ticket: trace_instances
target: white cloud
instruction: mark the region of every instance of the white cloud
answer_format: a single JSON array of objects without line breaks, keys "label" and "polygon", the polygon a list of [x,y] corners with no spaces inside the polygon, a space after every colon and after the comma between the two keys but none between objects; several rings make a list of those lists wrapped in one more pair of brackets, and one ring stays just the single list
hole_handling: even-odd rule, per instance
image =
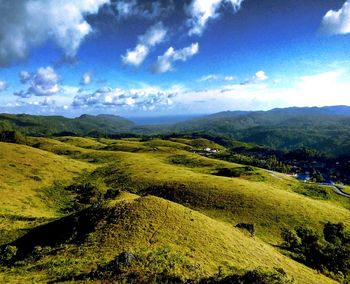
[{"label": "white cloud", "polygon": [[0,92],[1,92],[7,89],[7,83],[4,81],[0,80]]},{"label": "white cloud", "polygon": [[22,71],[19,73],[20,81],[22,84],[26,84],[31,78],[31,76],[29,72],[27,71]]},{"label": "white cloud", "polygon": [[214,74],[210,74],[210,75],[203,76],[197,80],[200,82],[203,82],[214,81],[219,79],[219,75]]},{"label": "white cloud", "polygon": [[268,79],[268,77],[264,71],[258,71],[253,77],[254,80],[257,81],[264,81]]},{"label": "white cloud", "polygon": [[202,82],[217,81],[232,81],[237,79],[233,76],[224,76],[217,74],[208,74],[210,75],[203,76],[198,79],[198,82]]},{"label": "white cloud", "polygon": [[225,76],[224,79],[226,81],[232,81],[237,79],[233,76]]},{"label": "white cloud", "polygon": [[227,3],[231,4],[235,13],[240,9],[241,3],[244,1],[242,0],[193,0],[190,5],[188,9],[188,13],[189,13],[191,17],[188,21],[189,27],[190,25],[189,35],[201,35],[206,27],[207,23],[210,19],[214,19],[218,17],[219,13],[218,11],[222,4]]},{"label": "white cloud", "polygon": [[264,81],[268,79],[268,77],[265,72],[265,71],[260,70],[262,71],[260,71],[256,72],[252,77],[245,81],[240,84],[244,85],[251,84],[256,84],[256,83]]},{"label": "white cloud", "polygon": [[199,44],[197,43],[192,43],[191,45],[182,49],[178,50],[174,50],[174,49],[175,48],[171,47],[163,54],[164,55],[158,56],[157,62],[154,64],[153,68],[153,72],[156,73],[164,73],[173,69],[173,65],[172,67],[173,62],[178,61],[184,61],[198,53],[199,49]]},{"label": "white cloud", "polygon": [[102,5],[107,3],[111,0],[77,0],[73,1],[67,0],[47,0],[43,1],[33,0],[12,0],[10,1],[0,1],[0,66],[5,66],[16,60],[25,58],[32,48],[39,46],[47,41],[52,40],[64,51],[65,55],[71,57],[75,56],[80,45],[83,40],[92,30],[90,24],[85,20],[84,16],[90,14],[96,14]]},{"label": "white cloud", "polygon": [[337,11],[331,10],[328,11],[323,18],[321,24],[321,31],[326,34],[332,35],[337,34],[345,34],[350,33],[350,2],[346,1],[342,7],[342,8]]},{"label": "white cloud", "polygon": [[301,107],[341,105],[350,105],[350,98],[349,94],[350,84],[348,80],[348,76],[344,71],[338,70],[313,74],[290,79],[288,86],[282,86],[271,83],[263,82],[260,84],[250,84],[244,85],[238,84],[234,84],[197,91],[189,90],[179,93],[174,100],[174,104],[177,109],[186,112],[208,113],[229,110],[266,110],[278,107],[290,107],[294,106]]},{"label": "white cloud", "polygon": [[93,77],[91,73],[86,73],[84,74],[83,75],[81,79],[80,84],[80,85],[84,85],[85,86],[91,84],[92,82]]},{"label": "white cloud", "polygon": [[59,81],[59,77],[51,67],[45,67],[47,68],[40,67],[37,71],[33,77],[31,84],[27,92],[27,94],[31,94],[37,96],[51,96],[59,92],[60,90]]},{"label": "white cloud", "polygon": [[106,108],[111,107],[115,107],[134,108],[146,110],[150,110],[154,109],[158,107],[166,107],[172,105],[172,98],[176,96],[176,90],[167,90],[165,91],[158,88],[153,87],[149,87],[141,89],[134,89],[128,90],[117,88],[113,89],[108,87],[103,87],[90,94],[82,94],[75,96],[73,101],[72,106],[77,107],[102,107]]},{"label": "white cloud", "polygon": [[150,51],[152,47],[156,46],[164,40],[167,33],[167,29],[163,25],[161,21],[148,29],[145,34],[139,37],[138,42],[139,42],[133,50],[127,50],[126,54],[122,56],[122,60],[124,64],[139,66],[146,58]]}]

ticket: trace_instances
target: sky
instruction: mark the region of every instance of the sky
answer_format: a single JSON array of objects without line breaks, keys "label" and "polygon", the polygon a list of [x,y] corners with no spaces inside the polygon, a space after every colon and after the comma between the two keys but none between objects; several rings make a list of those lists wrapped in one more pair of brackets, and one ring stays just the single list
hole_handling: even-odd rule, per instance
[{"label": "sky", "polygon": [[128,117],[143,116],[205,114],[229,110],[266,110],[279,107],[309,106],[350,105],[350,0],[128,0],[0,0],[0,112],[51,115],[78,116],[82,114],[114,114]]}]

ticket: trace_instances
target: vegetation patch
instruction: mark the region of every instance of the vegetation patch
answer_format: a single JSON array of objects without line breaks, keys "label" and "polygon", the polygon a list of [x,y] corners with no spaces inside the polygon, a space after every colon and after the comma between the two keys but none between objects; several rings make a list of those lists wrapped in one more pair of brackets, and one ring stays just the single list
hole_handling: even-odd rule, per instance
[{"label": "vegetation patch", "polygon": [[300,183],[296,186],[293,186],[292,189],[295,192],[302,195],[316,199],[327,200],[331,199],[332,193],[332,189],[328,187],[322,186],[315,184],[310,184]]},{"label": "vegetation patch", "polygon": [[300,226],[295,228],[292,230],[287,229],[283,230],[282,235],[284,241],[283,248],[293,253],[290,255],[297,260],[304,263],[312,268],[317,270],[339,281],[343,281],[347,284],[350,279],[350,232],[345,230],[345,225],[341,223],[336,224],[328,222],[324,225],[323,236],[318,235],[315,231],[309,228]]}]

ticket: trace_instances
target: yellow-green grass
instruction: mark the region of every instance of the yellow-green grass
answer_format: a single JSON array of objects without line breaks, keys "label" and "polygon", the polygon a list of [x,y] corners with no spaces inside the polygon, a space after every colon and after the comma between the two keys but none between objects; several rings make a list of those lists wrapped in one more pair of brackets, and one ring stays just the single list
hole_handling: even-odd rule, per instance
[{"label": "yellow-green grass", "polygon": [[342,191],[348,194],[350,194],[350,186],[342,186],[341,189]]},{"label": "yellow-green grass", "polygon": [[0,190],[1,194],[0,207],[1,214],[11,214],[20,212],[24,216],[40,216],[51,217],[53,213],[46,210],[46,206],[37,199],[37,189],[50,186],[55,181],[59,181],[63,183],[70,180],[75,176],[85,170],[91,170],[95,166],[83,162],[60,156],[44,151],[27,146],[5,143],[0,143]]},{"label": "yellow-green grass", "polygon": [[[325,221],[340,222],[350,225],[350,211],[341,206],[332,200],[316,200],[293,192],[293,186],[299,186],[298,182],[287,177],[278,179],[258,169],[258,178],[249,176],[240,178],[232,178],[216,176],[181,166],[175,166],[167,163],[158,156],[162,154],[139,153],[135,154],[127,153],[115,153],[118,157],[116,168],[130,179],[129,184],[139,190],[145,190],[157,195],[170,198],[177,202],[197,209],[211,216],[233,223],[245,222],[257,224],[258,234],[266,241],[278,243],[281,228],[289,228],[298,225],[309,225],[320,230]],[[222,165],[221,161],[217,163]],[[239,165],[229,164],[233,166]]]},{"label": "yellow-green grass", "polygon": [[[67,182],[85,170],[91,170],[95,167],[89,164],[53,154],[48,152],[22,145],[10,144],[1,142],[0,145],[0,201],[0,243],[10,241],[13,234],[15,235],[21,231],[18,230],[25,230],[34,226],[48,219],[54,218],[58,216],[57,208],[53,203],[53,197],[48,198],[47,194],[43,190],[51,187],[54,182],[58,181],[63,184]],[[59,199],[64,198],[60,195]]]},{"label": "yellow-green grass", "polygon": [[[112,151],[84,150],[84,158],[107,162],[121,174],[128,177],[130,187],[138,191],[147,191],[160,196],[170,198],[175,201],[190,207],[195,208],[213,217],[235,224],[241,222],[254,223],[257,227],[257,234],[266,241],[277,244],[280,242],[280,232],[282,228],[289,228],[299,225],[307,225],[320,230],[326,221],[341,222],[350,225],[350,212],[345,205],[349,202],[347,198],[335,195],[329,188],[330,200],[319,200],[296,193],[304,185],[293,178],[282,174],[256,169],[249,175],[244,175],[238,178],[223,177],[212,175],[219,167],[242,167],[242,165],[215,160],[174,148],[160,146],[155,150],[142,144],[145,142],[102,139],[102,143],[124,143],[124,147],[142,148],[141,152],[133,153],[118,151]],[[194,161],[194,165],[182,164],[174,164],[171,159],[179,156]]]},{"label": "yellow-green grass", "polygon": [[87,148],[96,149],[101,148],[106,146],[107,145],[100,142],[96,140],[98,139],[89,138],[77,137],[58,137],[60,138],[55,138],[59,141],[75,146],[83,148]]},{"label": "yellow-green grass", "polygon": [[214,149],[224,150],[226,149],[222,146],[216,143],[206,139],[202,138],[193,139],[179,138],[171,138],[170,140],[175,142],[185,144],[191,146],[196,149],[200,149],[202,150],[207,147]]},{"label": "yellow-green grass", "polygon": [[[107,263],[124,251],[129,251],[139,257],[141,264],[134,264],[128,269],[133,272],[137,271],[141,273],[156,268],[160,272],[165,269],[171,274],[185,278],[203,277],[215,274],[220,267],[250,270],[259,267],[270,269],[277,267],[282,268],[299,283],[332,283],[333,281],[298,263],[279,253],[276,249],[256,238],[252,238],[245,232],[235,228],[229,224],[212,219],[196,211],[166,200],[151,196],[138,198],[137,196],[124,193],[123,197],[107,205],[99,211],[98,219],[93,229],[78,246],[74,241],[63,246],[59,245],[60,249],[50,248],[55,250],[55,254],[49,253],[41,253],[41,257],[35,262],[29,261],[24,265],[0,272],[0,282],[44,282],[53,281],[60,277],[77,275],[87,273],[96,268],[98,264]],[[165,267],[166,263],[161,262],[154,264],[142,259],[146,252],[154,252],[164,249],[170,252],[168,257],[173,256],[175,261],[171,267]],[[81,218],[78,222],[84,222],[84,216],[78,215],[74,217],[67,217],[60,225],[61,231],[71,231],[69,218]],[[40,238],[28,242],[31,247],[40,245]],[[46,227],[42,227],[36,234],[45,236]],[[22,246],[26,246],[26,241],[22,241]]]}]

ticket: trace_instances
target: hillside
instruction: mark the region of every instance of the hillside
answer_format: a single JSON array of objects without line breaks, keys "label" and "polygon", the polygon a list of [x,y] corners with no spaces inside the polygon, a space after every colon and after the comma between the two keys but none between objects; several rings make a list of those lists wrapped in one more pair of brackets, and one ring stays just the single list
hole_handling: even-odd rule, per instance
[{"label": "hillside", "polygon": [[106,135],[106,133],[116,133],[129,128],[133,126],[133,122],[117,116],[109,115],[99,115],[95,116],[87,115],[83,115],[79,117],[70,119],[60,116],[37,116],[22,114],[17,115],[11,114],[0,114],[0,130],[18,130],[24,134],[38,136],[62,135],[63,133],[73,135],[94,135],[99,133]]},{"label": "hillside", "polygon": [[[61,156],[58,156],[48,152],[22,145],[18,145],[5,143],[1,143],[0,158],[0,190],[1,194],[0,205],[0,244],[7,242],[18,235],[25,233],[27,229],[57,217],[62,216],[61,211],[70,204],[73,198],[70,194],[60,191],[59,185],[69,183],[75,176],[80,175],[83,171],[94,169],[93,165]],[[54,183],[56,185],[54,192],[52,189]]]},{"label": "hillside", "polygon": [[174,132],[200,133],[215,136],[222,135],[237,140],[246,142],[250,142],[271,147],[277,149],[294,149],[304,147],[315,149],[332,155],[346,154],[350,153],[349,135],[350,131],[350,107],[344,106],[313,108],[297,108],[275,109],[265,112],[261,111],[251,112],[223,112],[176,124],[170,130]]},{"label": "hillside", "polygon": [[331,156],[350,155],[350,107],[344,106],[333,106],[335,107],[309,108],[294,108],[274,109],[267,111],[226,111],[173,124],[145,125],[136,125],[131,121],[117,116],[107,115],[90,116],[86,115],[71,119],[58,116],[41,116],[0,114],[0,130],[17,130],[25,134],[35,136],[50,136],[77,135],[81,136],[104,137],[108,136],[113,137],[120,135],[128,136],[132,135],[145,136],[184,134],[229,139],[262,145],[279,150],[290,150],[302,148],[310,148]]},{"label": "hillside", "polygon": [[[135,138],[114,140],[73,137],[61,137],[56,139],[27,137],[29,146],[1,143],[1,162],[6,170],[1,177],[6,186],[0,189],[6,197],[0,207],[3,213],[4,226],[1,231],[1,250],[16,252],[0,268],[0,282],[23,282],[74,281],[90,279],[90,281],[134,279],[135,283],[161,283],[165,279],[173,279],[171,283],[180,283],[186,279],[197,281],[213,275],[220,270],[223,275],[240,274],[259,268],[269,271],[280,268],[298,283],[328,283],[332,280],[282,254],[281,246],[282,242],[281,231],[304,225],[321,235],[324,224],[342,222],[350,228],[350,206],[348,198],[336,195],[331,187],[304,184],[289,176],[253,167],[249,167],[205,157],[196,153],[207,146],[225,152],[226,148],[204,139],[173,138],[169,140],[153,139],[145,141]],[[132,253],[137,259],[125,267],[115,266],[116,258],[124,251]],[[254,238],[246,231],[234,227],[243,223],[254,225]]]}]

